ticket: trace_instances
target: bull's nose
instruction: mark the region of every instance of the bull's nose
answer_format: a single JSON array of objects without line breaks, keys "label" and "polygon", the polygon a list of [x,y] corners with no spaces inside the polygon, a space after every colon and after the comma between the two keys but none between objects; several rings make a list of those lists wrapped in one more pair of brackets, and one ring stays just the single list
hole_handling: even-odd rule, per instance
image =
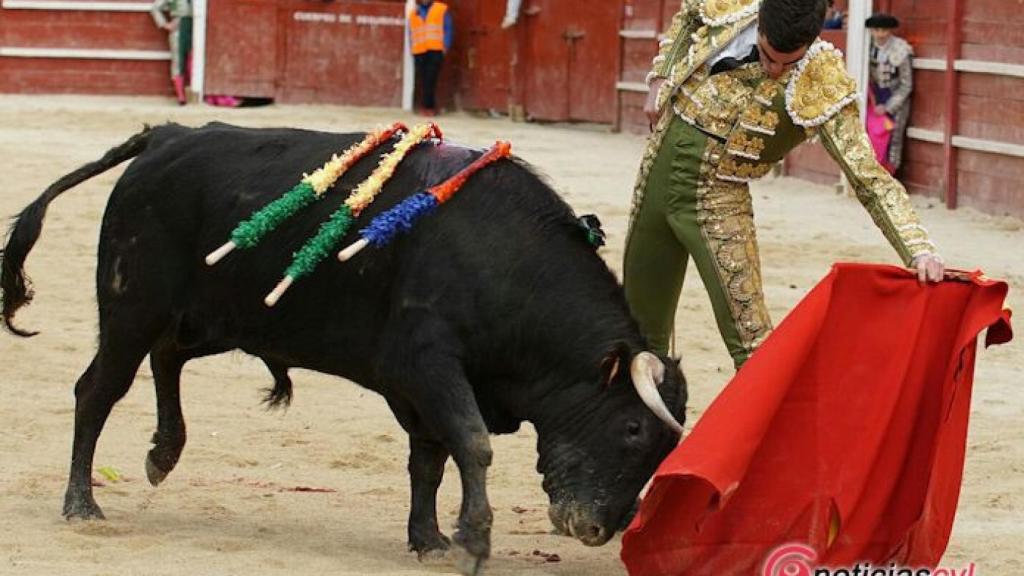
[{"label": "bull's nose", "polygon": [[584,544],[588,546],[598,546],[602,545],[608,541],[610,536],[609,532],[605,527],[594,524],[586,524],[584,525],[579,525],[575,527],[576,537]]},{"label": "bull's nose", "polygon": [[548,510],[549,518],[557,533],[563,535],[572,535],[570,532],[570,521],[562,505],[553,504]]}]

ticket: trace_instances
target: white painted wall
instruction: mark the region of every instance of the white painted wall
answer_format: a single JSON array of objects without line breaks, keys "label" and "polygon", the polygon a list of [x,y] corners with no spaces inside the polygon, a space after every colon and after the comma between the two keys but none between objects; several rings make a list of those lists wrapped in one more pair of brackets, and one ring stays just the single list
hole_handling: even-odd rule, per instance
[{"label": "white painted wall", "polygon": [[415,7],[415,0],[406,0],[406,6],[405,11],[406,21],[405,32],[403,42],[403,77],[402,108],[407,111],[412,111],[415,85],[415,75],[413,59],[410,50],[408,13]]},{"label": "white painted wall", "polygon": [[193,0],[193,54],[191,87],[198,95],[201,102],[205,94],[205,71],[207,10],[208,0]]},{"label": "white painted wall", "polygon": [[865,22],[872,12],[872,0],[850,0],[849,5],[847,24],[847,45],[846,54],[848,71],[857,82],[860,90],[860,103],[862,120],[864,119],[867,103],[869,64],[869,35],[865,26]]}]

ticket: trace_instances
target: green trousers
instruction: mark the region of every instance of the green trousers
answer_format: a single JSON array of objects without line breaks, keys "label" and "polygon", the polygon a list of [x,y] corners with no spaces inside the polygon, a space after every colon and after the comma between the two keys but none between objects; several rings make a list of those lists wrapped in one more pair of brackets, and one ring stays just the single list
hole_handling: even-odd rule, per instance
[{"label": "green trousers", "polygon": [[188,68],[189,54],[192,50],[193,28],[193,16],[180,17],[178,27],[176,30],[168,32],[169,47],[171,55],[171,77],[180,76],[184,76],[189,72]]},{"label": "green trousers", "polygon": [[624,271],[624,289],[632,312],[652,348],[659,353],[667,354],[673,333],[675,314],[689,259],[693,259],[711,300],[719,331],[737,368],[741,366],[772,328],[764,303],[749,187],[744,183],[719,182],[709,159],[725,153],[723,145],[676,117],[668,125],[647,176],[639,209],[635,213],[625,250]]}]

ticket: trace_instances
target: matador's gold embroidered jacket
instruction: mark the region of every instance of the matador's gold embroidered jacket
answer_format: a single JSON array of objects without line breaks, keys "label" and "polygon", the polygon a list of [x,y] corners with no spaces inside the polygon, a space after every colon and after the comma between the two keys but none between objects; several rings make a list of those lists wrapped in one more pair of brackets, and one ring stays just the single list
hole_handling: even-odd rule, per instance
[{"label": "matador's gold embroidered jacket", "polygon": [[[934,252],[934,247],[914,210],[904,187],[877,162],[859,117],[856,82],[846,73],[843,55],[830,44],[818,39],[795,68],[776,81],[767,77],[759,63],[748,64],[726,73],[710,76],[708,62],[757,19],[761,0],[683,0],[681,10],[676,14],[653,63],[652,76],[667,78],[657,98],[663,116],[658,128],[664,129],[672,113],[725,143],[723,155],[717,161],[716,178],[722,183],[746,183],[768,174],[772,166],[803,141],[816,135],[845,173],[862,204],[907,265],[918,255]],[[650,143],[655,153],[661,142],[657,131]],[[639,184],[633,208],[637,208],[644,192]],[[648,153],[644,166],[654,158]]]}]

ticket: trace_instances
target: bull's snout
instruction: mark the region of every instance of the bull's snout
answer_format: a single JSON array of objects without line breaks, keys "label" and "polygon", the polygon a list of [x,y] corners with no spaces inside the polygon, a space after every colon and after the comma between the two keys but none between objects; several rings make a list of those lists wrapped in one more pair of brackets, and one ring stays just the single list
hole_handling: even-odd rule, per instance
[{"label": "bull's snout", "polygon": [[570,534],[579,540],[585,545],[590,546],[601,546],[610,540],[612,532],[605,527],[598,524],[592,521],[584,520],[569,524],[570,528]]},{"label": "bull's snout", "polygon": [[587,546],[600,546],[608,542],[614,534],[614,529],[608,527],[581,507],[561,504],[563,505],[552,505],[549,510],[549,516],[557,531],[575,538]]}]

